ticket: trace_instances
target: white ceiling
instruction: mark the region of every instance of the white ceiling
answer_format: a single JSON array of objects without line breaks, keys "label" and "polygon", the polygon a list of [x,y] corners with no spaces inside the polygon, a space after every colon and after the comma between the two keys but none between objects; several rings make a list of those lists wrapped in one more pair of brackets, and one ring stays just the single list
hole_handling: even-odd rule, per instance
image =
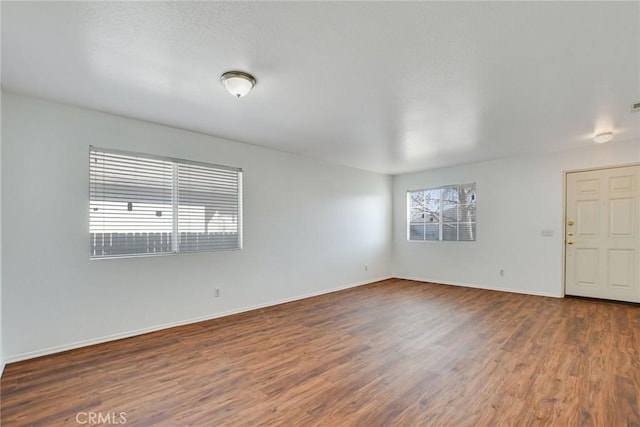
[{"label": "white ceiling", "polygon": [[[122,2],[2,2],[2,84],[4,89],[304,155],[367,170],[393,174],[526,153],[543,152],[590,145],[596,132],[614,130],[616,141],[640,138],[640,113],[631,114],[631,104],[640,101],[640,2],[469,2]],[[235,69],[251,72],[259,81],[252,92],[239,100],[226,93],[218,78],[223,72]]]}]

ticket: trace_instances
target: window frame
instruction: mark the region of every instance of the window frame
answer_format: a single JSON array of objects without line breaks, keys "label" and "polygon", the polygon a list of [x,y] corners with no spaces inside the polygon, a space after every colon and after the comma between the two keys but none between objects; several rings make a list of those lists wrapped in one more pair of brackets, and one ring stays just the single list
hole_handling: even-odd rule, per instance
[{"label": "window frame", "polygon": [[[131,258],[167,256],[191,254],[238,251],[243,249],[243,204],[243,169],[241,168],[172,157],[119,149],[106,148],[90,145],[88,152],[89,163],[88,178],[88,206],[89,204],[87,223],[90,237],[92,232],[90,228],[91,218],[91,194],[92,190],[91,159],[94,152],[140,158],[168,162],[172,163],[172,169],[176,171],[179,164],[196,166],[233,172],[237,173],[237,239],[238,243],[237,247],[231,248],[179,251],[179,229],[177,238],[172,238],[172,250],[163,252],[147,252],[124,254],[94,256],[91,252],[92,246],[91,239],[89,239],[89,261],[97,260]],[[172,203],[171,207],[173,212],[177,213],[179,209],[177,193],[175,189],[178,184],[177,177],[174,171],[172,179]],[[176,215],[172,217],[172,235],[176,231],[180,216]]]},{"label": "window frame", "polygon": [[[463,222],[459,221],[453,222],[459,225],[462,223],[467,224],[476,224],[476,230],[473,236],[473,240],[460,240],[459,237],[455,240],[444,240],[444,225],[447,223],[444,221],[443,208],[445,204],[443,199],[444,195],[444,190],[452,188],[466,187],[473,186],[474,194],[477,192],[477,182],[467,182],[469,183],[444,185],[435,187],[406,190],[406,241],[419,243],[426,242],[436,242],[434,243],[451,242],[457,243],[462,242],[471,243],[477,241],[477,216],[475,221],[469,222]],[[440,219],[438,222],[438,239],[411,239],[411,197],[413,193],[425,192],[428,191],[440,191],[439,208],[439,213]],[[473,201],[477,210],[477,196]],[[456,206],[460,206],[459,201]]]}]

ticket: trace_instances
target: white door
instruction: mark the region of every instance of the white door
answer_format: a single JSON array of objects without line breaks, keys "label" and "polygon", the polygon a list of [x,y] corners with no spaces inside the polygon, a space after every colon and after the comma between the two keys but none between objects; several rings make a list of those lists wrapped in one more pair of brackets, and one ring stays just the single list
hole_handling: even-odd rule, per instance
[{"label": "white door", "polygon": [[580,296],[635,302],[640,302],[640,165],[567,174],[565,240],[566,251],[565,274],[566,294]]}]

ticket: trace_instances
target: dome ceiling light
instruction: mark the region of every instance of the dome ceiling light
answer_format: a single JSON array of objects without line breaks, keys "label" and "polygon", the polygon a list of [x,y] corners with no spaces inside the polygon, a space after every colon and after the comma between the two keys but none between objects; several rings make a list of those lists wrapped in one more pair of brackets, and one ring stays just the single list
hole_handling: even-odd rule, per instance
[{"label": "dome ceiling light", "polygon": [[599,144],[603,143],[607,143],[613,139],[613,132],[604,132],[606,133],[601,133],[597,134],[594,138],[594,141]]},{"label": "dome ceiling light", "polygon": [[256,83],[256,79],[251,74],[240,71],[230,71],[222,74],[220,78],[222,84],[229,93],[239,98],[249,93]]}]

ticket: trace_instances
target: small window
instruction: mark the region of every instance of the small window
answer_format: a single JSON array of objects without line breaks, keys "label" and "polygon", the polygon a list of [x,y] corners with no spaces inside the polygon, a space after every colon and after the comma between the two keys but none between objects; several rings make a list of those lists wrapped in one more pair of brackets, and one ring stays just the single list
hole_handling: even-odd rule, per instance
[{"label": "small window", "polygon": [[456,185],[407,192],[408,219],[407,239],[411,241],[476,241],[476,183]]},{"label": "small window", "polygon": [[242,214],[241,199],[242,173],[241,169],[133,153],[90,147],[90,204],[89,208],[90,258],[122,257],[192,252],[202,252],[240,249],[242,241]]}]

